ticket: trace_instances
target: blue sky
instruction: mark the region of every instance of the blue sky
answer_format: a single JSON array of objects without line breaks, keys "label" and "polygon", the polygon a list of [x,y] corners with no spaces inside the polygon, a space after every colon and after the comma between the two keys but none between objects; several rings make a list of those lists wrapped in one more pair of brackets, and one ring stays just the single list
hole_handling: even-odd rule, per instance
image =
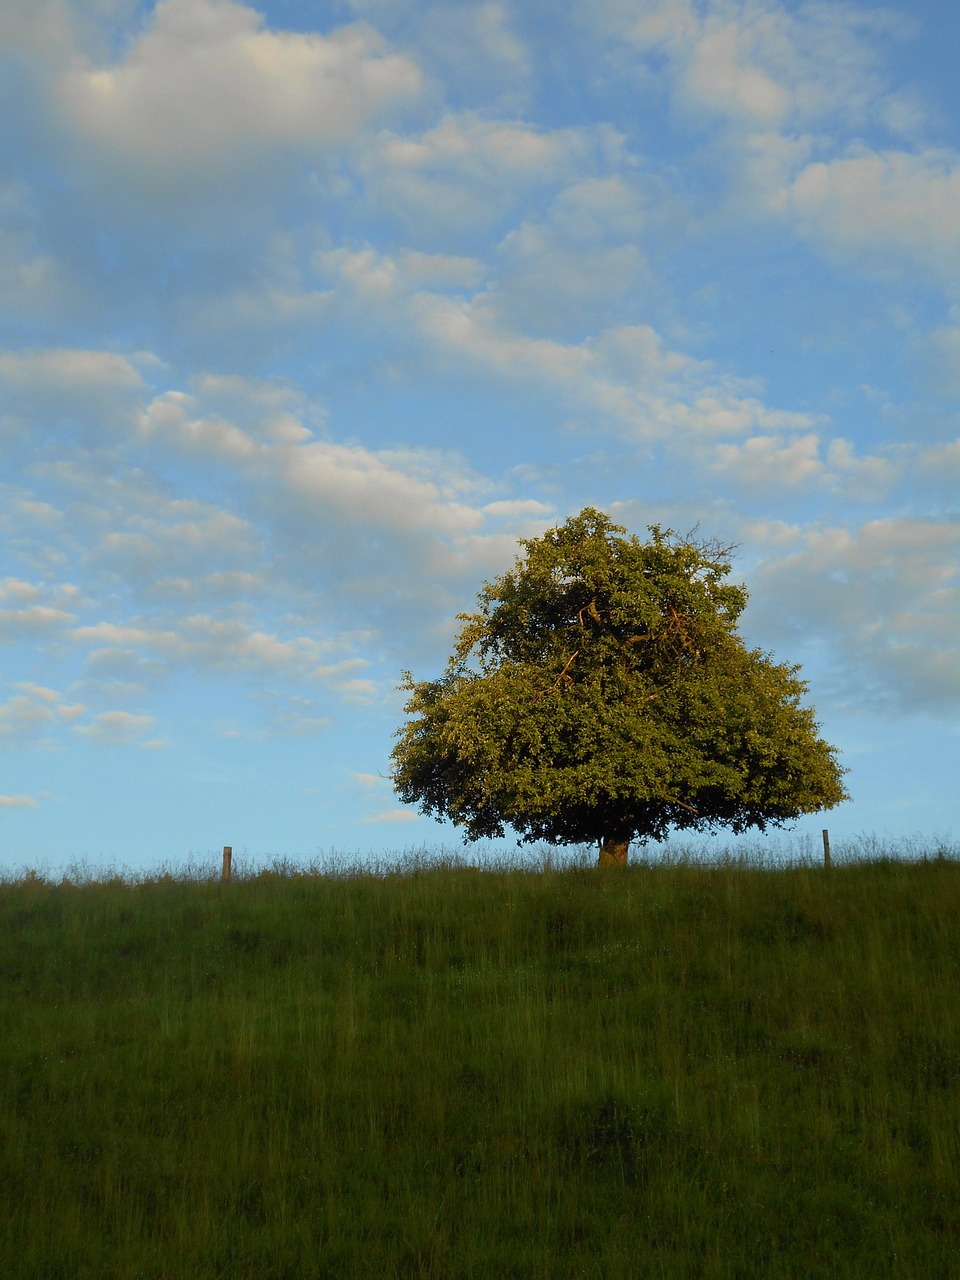
[{"label": "blue sky", "polygon": [[437,675],[480,584],[512,564],[518,537],[534,536],[591,503],[640,534],[653,522],[737,543],[736,573],[751,591],[744,637],[803,667],[825,736],[842,750],[852,801],[798,823],[797,833],[960,833],[960,414],[960,112],[955,63],[960,17],[955,4],[779,3],[774,0],[355,0],[245,4],[222,0],[0,0],[0,869],[87,861],[146,868],[210,856],[226,842],[255,860],[457,843],[457,834],[399,806],[384,775],[401,713],[400,671]]}]

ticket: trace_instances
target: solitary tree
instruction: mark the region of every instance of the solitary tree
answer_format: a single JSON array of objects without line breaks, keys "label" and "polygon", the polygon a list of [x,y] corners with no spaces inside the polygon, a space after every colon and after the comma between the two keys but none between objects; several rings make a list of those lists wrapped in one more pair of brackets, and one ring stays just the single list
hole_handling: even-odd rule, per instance
[{"label": "solitary tree", "polygon": [[402,800],[463,827],[469,839],[498,836],[510,825],[525,841],[599,844],[599,865],[626,864],[630,840],[662,839],[669,830],[766,829],[847,799],[834,749],[820,738],[813,711],[800,704],[806,689],[796,666],[777,664],[764,652],[747,648],[735,629],[747,599],[745,588],[727,582],[729,550],[650,526],[651,539],[644,543],[591,507],[539,538],[521,541],[525,553],[508,572],[479,592],[477,613],[458,615],[463,624],[443,677],[421,683],[404,673],[408,720],[392,753],[394,786]]}]

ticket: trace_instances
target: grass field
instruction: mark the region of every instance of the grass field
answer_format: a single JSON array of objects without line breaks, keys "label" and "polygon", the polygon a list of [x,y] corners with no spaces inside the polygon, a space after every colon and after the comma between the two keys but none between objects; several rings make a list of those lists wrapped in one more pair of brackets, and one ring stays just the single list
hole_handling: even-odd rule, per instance
[{"label": "grass field", "polygon": [[0,884],[0,1276],[18,1280],[289,1280],[318,1277],[610,1277],[838,1277],[949,1280],[960,1271],[960,863],[936,857],[772,870],[746,864],[480,870],[420,863],[398,874],[258,874],[227,883],[191,877],[52,883],[34,875]]}]

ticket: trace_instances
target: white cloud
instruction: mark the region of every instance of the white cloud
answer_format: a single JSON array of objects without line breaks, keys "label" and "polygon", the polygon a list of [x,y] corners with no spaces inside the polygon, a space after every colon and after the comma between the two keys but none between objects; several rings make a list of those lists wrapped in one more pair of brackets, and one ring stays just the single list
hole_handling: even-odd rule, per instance
[{"label": "white cloud", "polygon": [[[318,438],[301,420],[316,412],[297,389],[282,383],[209,375],[194,382],[191,393],[164,391],[141,410],[139,433],[128,438],[131,459],[148,464],[105,485],[103,474],[56,464],[83,494],[83,528],[71,519],[70,536],[81,540],[86,566],[100,577],[81,618],[65,599],[32,594],[34,584],[12,577],[0,617],[10,636],[41,627],[68,634],[88,660],[82,694],[95,703],[138,713],[150,687],[176,670],[320,686],[342,701],[370,701],[382,686],[381,659],[398,648],[434,643],[481,577],[502,570],[516,553],[515,536],[540,532],[554,508],[539,499],[507,495],[452,455],[425,449],[374,449]],[[504,325],[491,302],[456,299],[407,286],[409,262],[361,251],[336,254],[335,263],[359,294],[377,287],[393,324],[416,328],[432,345],[501,378],[527,380],[557,395],[567,414],[604,418],[631,440],[664,441],[701,468],[711,461],[742,489],[757,493],[803,481],[881,487],[889,478],[889,463],[859,455],[845,440],[828,444],[824,462],[810,416],[768,409],[751,384],[716,372],[712,365],[671,349],[650,326],[617,326],[579,344],[524,337]],[[172,497],[145,477],[203,460],[225,492],[220,505]],[[317,732],[326,721],[326,709],[290,706],[269,717],[270,733]],[[95,740],[121,733],[118,720],[83,726]],[[122,582],[130,603],[98,604]],[[450,279],[449,262],[413,264]],[[281,599],[296,611],[281,620],[275,609]],[[125,378],[116,378],[118,395],[126,395]]]},{"label": "white cloud", "polygon": [[919,153],[860,150],[833,160],[808,165],[796,176],[786,193],[790,211],[808,236],[832,254],[868,267],[874,273],[886,276],[919,266],[932,279],[955,290],[960,282],[960,220],[956,217],[960,201],[960,157],[954,151],[924,151]]},{"label": "white cloud", "polygon": [[35,809],[39,807],[38,803],[34,797],[24,794],[16,795],[0,795],[0,808],[22,808]]},{"label": "white cloud", "polygon": [[[469,174],[485,179],[511,175],[527,184],[555,180],[567,176],[574,160],[584,158],[593,151],[597,140],[586,131],[575,129],[543,132],[521,121],[487,120],[466,114],[461,116],[448,116],[417,140],[396,136],[384,138],[382,154],[396,171],[438,175],[447,171],[462,176]],[[608,145],[620,137],[612,132],[601,135]]]},{"label": "white cloud", "polygon": [[18,691],[5,703],[0,705],[0,743],[17,746],[29,741],[44,740],[61,725],[70,725],[84,714],[86,709],[83,705],[65,703],[59,693],[46,687],[29,682],[19,682],[12,687]]},{"label": "white cloud", "polygon": [[317,736],[333,722],[315,699],[299,696],[280,695],[273,692],[264,691],[251,695],[251,701],[259,707],[266,720],[267,727],[254,736],[294,738],[303,738]]},{"label": "white cloud", "polygon": [[553,515],[552,509],[549,505],[534,499],[519,499],[492,502],[487,504],[483,509],[485,514],[492,517],[513,519],[517,517],[532,517],[539,520]]},{"label": "white cloud", "polygon": [[618,325],[578,343],[523,336],[501,324],[499,315],[485,299],[467,303],[425,294],[417,300],[416,317],[423,330],[439,346],[506,379],[530,382],[565,405],[570,414],[596,423],[597,416],[633,440],[681,443],[700,438],[740,436],[753,432],[807,430],[818,420],[811,414],[769,409],[754,393],[755,383],[718,373],[712,365],[666,347],[661,336],[649,325]]},{"label": "white cloud", "polygon": [[0,378],[8,391],[45,392],[51,388],[73,395],[93,391],[111,393],[143,390],[144,382],[140,373],[129,360],[122,356],[101,350],[41,349],[28,349],[19,351],[0,351]]},{"label": "white cloud", "polygon": [[51,504],[31,498],[19,496],[10,496],[7,509],[10,517],[22,531],[24,524],[37,527],[42,527],[49,530],[63,522],[63,513]]},{"label": "white cloud", "polygon": [[415,96],[420,88],[420,72],[409,58],[389,52],[371,27],[349,26],[325,35],[270,31],[256,10],[230,0],[161,0],[153,11],[152,23],[115,66],[77,68],[64,75],[60,88],[62,103],[75,127],[136,167],[166,172],[186,166],[194,172],[211,165],[215,170],[259,149],[341,145],[386,108]]},{"label": "white cloud", "polygon": [[918,267],[953,292],[960,281],[960,238],[955,213],[960,197],[960,158],[955,150],[926,148],[918,144],[930,122],[924,108],[906,91],[891,89],[892,70],[884,62],[884,42],[909,35],[911,20],[892,11],[844,4],[806,4],[792,9],[774,0],[706,0],[666,0],[651,4],[600,0],[603,12],[643,58],[666,59],[666,81],[685,122],[716,134],[727,193],[708,216],[715,219],[724,212],[737,222],[771,215],[785,218],[821,252],[882,277],[905,276]]},{"label": "white cloud", "polygon": [[[122,622],[103,621],[74,628],[69,636],[86,653],[89,676],[83,685],[101,699],[116,695],[123,699],[141,697],[155,688],[159,680],[191,672],[209,676],[244,677],[263,683],[279,680],[321,687],[347,702],[366,702],[376,693],[376,685],[366,674],[372,662],[353,653],[341,659],[335,653],[347,645],[353,650],[361,638],[332,633],[318,638],[298,634],[287,638],[237,617],[201,615],[174,616]],[[273,723],[286,734],[295,731],[291,726],[310,722],[315,730],[322,717],[304,709],[314,706],[310,698],[302,705],[289,704],[284,712],[275,714]]]},{"label": "white cloud", "polygon": [[29,231],[0,228],[0,293],[6,305],[21,316],[45,316],[56,310],[63,311],[73,303],[73,290],[61,266],[54,255],[39,248],[34,234]]},{"label": "white cloud", "polygon": [[13,643],[23,640],[33,640],[56,635],[76,620],[81,594],[77,586],[67,583],[30,582],[20,578],[8,577],[0,581],[0,642]]},{"label": "white cloud", "polygon": [[916,518],[889,518],[870,521],[857,528],[812,527],[801,532],[793,550],[780,549],[762,562],[755,574],[748,617],[765,638],[789,637],[793,643],[812,639],[827,643],[836,695],[848,705],[955,717],[960,701],[960,664],[955,638],[960,634],[960,523]]},{"label": "white cloud", "polygon": [[12,4],[0,6],[0,43],[4,48],[47,58],[72,52],[75,42],[72,6],[65,0],[31,0],[30,4]]},{"label": "white cloud", "polygon": [[130,21],[138,6],[138,0],[32,0],[27,4],[12,3],[0,5],[0,48],[15,51],[29,59],[31,72],[35,72],[45,64],[66,65],[83,49],[93,52],[102,50],[109,44],[115,25]]},{"label": "white cloud", "polygon": [[761,491],[773,486],[779,488],[791,488],[803,485],[818,478],[823,473],[823,464],[819,456],[820,441],[816,434],[810,433],[788,441],[780,437],[754,435],[741,444],[723,444],[716,447],[714,468],[740,485]]},{"label": "white cloud", "polygon": [[75,615],[63,610],[44,605],[33,605],[20,609],[0,609],[0,641],[9,642],[30,638],[35,639],[44,635],[59,633],[75,619]]},{"label": "white cloud", "polygon": [[529,223],[509,234],[499,248],[498,280],[487,296],[503,323],[521,332],[557,336],[581,336],[608,322],[618,311],[635,309],[637,292],[648,273],[647,258],[633,242],[610,245],[582,243],[564,236],[557,228]]},{"label": "white cloud", "polygon": [[484,264],[476,258],[442,254],[405,251],[399,255],[397,262],[398,274],[414,289],[428,288],[449,290],[468,289],[477,285],[485,274]]},{"label": "white cloud", "polygon": [[954,323],[937,328],[921,342],[921,357],[926,366],[930,381],[941,394],[950,397],[960,396],[960,327],[955,323],[960,317],[960,307],[951,308],[950,318]]},{"label": "white cloud", "polygon": [[[369,248],[319,254],[318,265],[336,280],[344,311],[361,324],[372,307],[383,339],[409,345],[418,336],[418,359],[430,372],[481,371],[504,389],[525,383],[562,410],[567,419],[605,427],[634,440],[678,442],[684,448],[690,439],[726,439],[758,434],[808,433],[826,423],[823,415],[770,408],[758,397],[759,383],[720,372],[712,363],[669,348],[660,334],[648,324],[613,324],[579,340],[540,336],[540,325],[520,326],[497,285],[468,297],[423,290],[411,292],[397,259]],[[537,257],[529,243],[532,264]]]},{"label": "white cloud", "polygon": [[881,74],[876,39],[904,33],[907,24],[890,11],[870,11],[850,5],[806,4],[792,11],[775,0],[708,0],[704,5],[688,0],[660,0],[625,3],[620,0],[600,0],[600,7],[628,41],[645,55],[655,53],[669,60],[677,105],[706,121],[721,120],[748,131],[826,123],[828,128],[880,118],[890,127],[913,127],[917,112],[910,99],[889,92]]},{"label": "white cloud", "polygon": [[84,673],[74,688],[91,703],[119,708],[124,704],[131,706],[142,706],[155,691],[161,681],[172,674],[170,669],[162,660],[139,652],[133,647],[108,646],[95,648],[85,654]]},{"label": "white cloud", "polygon": [[559,193],[550,209],[550,220],[564,235],[573,241],[588,243],[611,237],[630,240],[651,223],[675,227],[678,213],[682,206],[673,193],[670,185],[647,170],[634,169],[631,157],[625,154],[622,164],[613,171],[595,176],[579,176]]},{"label": "white cloud", "polygon": [[384,133],[376,146],[358,159],[358,170],[365,181],[367,196],[376,210],[401,222],[411,245],[433,249],[464,243],[542,192],[548,192],[595,171],[606,172],[622,157],[623,136],[607,124],[589,128],[541,129],[521,120],[487,119],[470,112],[449,115],[418,137]]},{"label": "white cloud", "polygon": [[[182,456],[210,458],[235,469],[236,482],[256,491],[258,510],[284,524],[292,519],[300,536],[318,524],[338,526],[342,535],[360,524],[369,530],[388,529],[400,535],[428,532],[438,536],[463,537],[479,530],[484,515],[462,498],[489,485],[447,454],[423,449],[372,449],[313,438],[294,413],[278,414],[268,401],[262,420],[249,422],[247,431],[222,418],[205,415],[197,397],[170,391],[151,402],[141,415],[140,428],[144,442]],[[112,534],[101,544],[103,551],[147,551],[156,559],[170,555],[174,547],[216,549],[218,541],[239,563],[248,555],[254,532],[246,522],[220,511],[198,512],[187,524],[171,520],[172,511],[163,512],[163,526],[142,523],[136,534]]]},{"label": "white cloud", "polygon": [[753,434],[741,442],[717,444],[712,451],[702,451],[713,472],[742,492],[759,497],[771,492],[823,490],[842,494],[850,500],[875,501],[883,498],[904,473],[906,460],[904,456],[888,457],[876,455],[858,456],[851,441],[838,437],[825,441],[817,431],[794,436]]},{"label": "white cloud", "polygon": [[164,392],[146,405],[139,421],[140,432],[147,438],[154,437],[188,453],[207,454],[239,462],[256,455],[258,443],[295,444],[309,439],[313,433],[311,428],[323,425],[324,415],[299,389],[279,379],[267,380],[238,375],[206,374],[195,379],[190,393],[179,391]]},{"label": "white cloud", "polygon": [[10,577],[0,582],[0,600],[11,600],[22,603],[35,601],[40,593],[40,588],[35,584],[17,578]]},{"label": "white cloud", "polygon": [[684,77],[686,94],[692,100],[719,113],[736,117],[741,116],[763,126],[773,124],[783,119],[790,107],[790,94],[782,84],[778,84],[767,71],[753,61],[756,42],[749,27],[732,22],[707,28],[693,47]]},{"label": "white cloud", "polygon": [[217,355],[228,349],[236,359],[237,344],[244,350],[246,334],[254,334],[253,350],[262,351],[265,339],[281,347],[319,329],[336,318],[336,300],[331,291],[287,288],[271,283],[258,285],[245,285],[224,296],[196,298],[192,301],[187,319],[191,333],[197,342],[214,343]]},{"label": "white cloud", "polygon": [[322,504],[327,510],[336,509],[342,521],[359,516],[367,527],[383,525],[401,530],[424,529],[450,534],[463,534],[480,528],[482,517],[476,509],[461,503],[444,500],[436,484],[398,469],[369,449],[317,441],[283,452],[280,457],[281,474],[288,497],[304,504]]},{"label": "white cloud", "polygon": [[[138,713],[158,682],[179,671],[266,682],[276,679],[318,685],[344,702],[369,701],[381,687],[378,662],[398,645],[426,635],[460,606],[464,582],[508,558],[514,544],[504,525],[525,533],[540,507],[482,510],[502,489],[447,451],[401,446],[376,450],[316,437],[303,418],[323,428],[322,415],[296,389],[279,382],[210,375],[198,379],[190,392],[163,392],[139,410],[139,425],[108,455],[78,451],[34,467],[32,479],[59,503],[38,503],[28,489],[4,504],[6,521],[25,557],[82,565],[84,595],[13,574],[0,585],[0,635],[10,641],[51,637],[67,641],[85,664],[78,689],[98,708]],[[176,494],[195,492],[203,474],[217,487],[218,504]]]},{"label": "white cloud", "polygon": [[421,819],[421,815],[409,809],[393,808],[378,811],[359,820],[365,824],[371,824],[416,821]]},{"label": "white cloud", "polygon": [[829,482],[834,489],[843,491],[850,497],[873,500],[884,498],[906,468],[903,448],[892,451],[894,456],[867,455],[858,457],[853,442],[838,436],[829,442],[826,454],[826,461],[829,472]]},{"label": "white cloud", "polygon": [[170,391],[156,398],[140,413],[138,421],[139,430],[144,437],[160,437],[185,452],[238,462],[250,459],[258,452],[256,444],[246,433],[219,417],[190,416],[196,405],[196,399],[183,392]]},{"label": "white cloud", "polygon": [[108,711],[97,714],[89,724],[76,726],[75,731],[97,745],[108,746],[129,746],[134,745],[152,747],[160,745],[156,740],[149,742],[145,741],[145,736],[155,722],[155,717],[121,711]]},{"label": "white cloud", "polygon": [[445,6],[437,6],[433,11],[437,34],[432,44],[432,51],[442,51],[444,61],[454,75],[461,74],[465,63],[485,61],[519,79],[524,79],[531,73],[527,49],[512,27],[507,7],[498,0],[482,0],[454,11]]},{"label": "white cloud", "polygon": [[142,374],[127,357],[103,350],[67,349],[25,349],[20,351],[0,350],[0,392],[5,410],[11,414],[10,422],[20,430],[30,430],[39,434],[65,423],[77,425],[85,441],[97,443],[103,440],[107,428],[111,434],[129,427],[138,397],[146,390]]},{"label": "white cloud", "polygon": [[54,713],[43,699],[21,694],[16,695],[0,707],[0,740],[21,740],[34,737],[53,723],[55,719]]},{"label": "white cloud", "polygon": [[259,561],[259,538],[248,522],[224,510],[183,502],[185,519],[176,520],[176,508],[168,513],[166,520],[148,515],[138,521],[135,531],[117,530],[107,532],[90,552],[91,564],[107,569],[126,582],[141,582],[144,594],[162,593],[178,582],[196,585],[201,590],[208,584],[229,590],[231,583],[228,572],[232,569],[241,574],[232,584],[239,593],[256,584],[256,579],[244,570]]},{"label": "white cloud", "polygon": [[[216,381],[198,386],[196,396],[168,391],[151,402],[140,416],[140,431],[144,442],[185,457],[206,457],[234,467],[238,483],[252,486],[261,495],[257,505],[279,517],[295,515],[300,534],[318,521],[337,524],[344,530],[360,523],[369,528],[389,528],[401,534],[419,530],[446,536],[462,536],[477,531],[484,520],[481,511],[463,501],[463,497],[489,485],[448,454],[424,449],[374,449],[315,439],[298,414],[291,413],[280,395],[279,402],[266,391],[259,415],[254,413],[243,430],[220,416],[207,415],[201,402],[206,393],[221,394],[225,389]],[[163,512],[164,530],[149,524],[135,535],[112,534],[105,546],[134,548],[149,542],[158,556],[175,543],[211,547],[219,540],[243,557],[252,531],[245,522],[220,511],[198,512],[187,524],[171,521],[172,510]],[[342,262],[354,278],[377,266],[363,254]],[[231,395],[243,392],[240,385],[228,388]]]},{"label": "white cloud", "polygon": [[411,51],[439,93],[440,85],[460,103],[515,104],[525,99],[532,70],[529,52],[512,19],[511,6],[496,0],[465,0],[424,3],[420,0],[349,0],[352,11],[372,21],[399,46]]},{"label": "white cloud", "polygon": [[176,624],[165,628],[153,622],[141,625],[104,622],[75,628],[71,635],[76,641],[86,644],[152,651],[178,667],[189,665],[210,669],[251,669],[269,672],[286,671],[302,676],[323,663],[324,647],[310,637],[297,637],[288,642],[236,619],[193,615],[175,620]]},{"label": "white cloud", "polygon": [[367,772],[355,772],[351,775],[357,807],[363,810],[370,810],[357,819],[363,825],[398,822],[407,822],[420,819],[421,815],[413,809],[396,807],[391,779],[386,775]]},{"label": "white cloud", "polygon": [[930,448],[923,453],[920,460],[920,470],[950,484],[960,480],[960,436],[951,442]]}]

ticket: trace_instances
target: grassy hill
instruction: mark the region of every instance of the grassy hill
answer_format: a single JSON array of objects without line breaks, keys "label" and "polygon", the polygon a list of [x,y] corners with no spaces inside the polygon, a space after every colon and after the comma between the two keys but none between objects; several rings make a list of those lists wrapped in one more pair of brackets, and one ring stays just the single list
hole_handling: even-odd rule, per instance
[{"label": "grassy hill", "polygon": [[394,875],[260,875],[226,884],[178,879],[53,884],[34,877],[0,885],[0,1275],[16,1280],[296,1280],[303,1278],[818,1277],[955,1278],[960,1269],[960,865],[944,859],[769,871],[745,866],[499,871],[435,867]]}]

